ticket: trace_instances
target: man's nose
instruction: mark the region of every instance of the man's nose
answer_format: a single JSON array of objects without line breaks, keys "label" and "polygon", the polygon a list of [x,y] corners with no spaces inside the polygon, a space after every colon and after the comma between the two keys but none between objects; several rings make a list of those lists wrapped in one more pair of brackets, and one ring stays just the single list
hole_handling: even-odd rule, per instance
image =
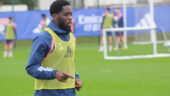
[{"label": "man's nose", "polygon": [[68,19],[71,20],[72,20],[72,15],[69,15]]}]

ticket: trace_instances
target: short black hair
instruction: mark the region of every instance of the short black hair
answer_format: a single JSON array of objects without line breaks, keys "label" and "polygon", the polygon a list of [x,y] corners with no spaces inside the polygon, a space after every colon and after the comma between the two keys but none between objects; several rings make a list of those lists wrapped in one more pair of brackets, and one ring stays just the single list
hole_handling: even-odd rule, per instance
[{"label": "short black hair", "polygon": [[106,10],[109,11],[110,11],[110,7],[107,7]]},{"label": "short black hair", "polygon": [[8,19],[11,20],[14,18],[11,16],[9,16]]},{"label": "short black hair", "polygon": [[61,12],[63,8],[63,6],[70,5],[70,2],[66,0],[55,0],[50,6],[50,13],[51,15],[55,13],[56,13],[56,14]]},{"label": "short black hair", "polygon": [[46,14],[41,14],[42,17],[46,17]]}]

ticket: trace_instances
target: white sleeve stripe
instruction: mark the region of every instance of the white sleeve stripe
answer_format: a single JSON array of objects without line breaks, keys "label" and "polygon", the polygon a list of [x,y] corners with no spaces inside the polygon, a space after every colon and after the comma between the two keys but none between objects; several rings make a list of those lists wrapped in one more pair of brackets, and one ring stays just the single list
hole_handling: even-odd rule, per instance
[{"label": "white sleeve stripe", "polygon": [[41,66],[41,67],[38,68],[39,71],[53,71],[55,69],[50,68],[46,68]]}]

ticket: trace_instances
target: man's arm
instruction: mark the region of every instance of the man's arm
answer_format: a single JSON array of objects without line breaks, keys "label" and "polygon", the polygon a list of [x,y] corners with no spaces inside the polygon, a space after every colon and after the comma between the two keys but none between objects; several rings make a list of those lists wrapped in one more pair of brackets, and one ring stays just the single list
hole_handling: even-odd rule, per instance
[{"label": "man's arm", "polygon": [[75,78],[78,79],[80,79],[80,74],[79,76],[78,72],[75,73]]},{"label": "man's arm", "polygon": [[75,83],[75,89],[78,91],[82,88],[83,84],[81,80],[80,81],[80,77],[78,73],[76,71],[75,76],[76,74],[75,78],[76,76]]},{"label": "man's arm", "polygon": [[124,17],[122,16],[119,21],[119,27],[124,27],[124,23],[123,20],[124,22]]},{"label": "man's arm", "polygon": [[114,15],[112,19],[112,25],[114,29],[116,26],[117,20],[117,16]]},{"label": "man's arm", "polygon": [[40,79],[46,80],[55,79],[55,77],[57,70],[50,68],[46,68],[42,66],[41,65],[41,64],[43,60],[46,56],[46,55],[49,51],[50,50],[50,46],[49,42],[52,41],[51,39],[46,37],[41,36],[37,36],[39,37],[36,37],[34,41],[33,40],[32,48],[28,63],[26,67],[26,70],[28,74],[35,78]]},{"label": "man's arm", "polygon": [[3,32],[4,35],[6,35],[6,31],[7,27],[6,24]]},{"label": "man's arm", "polygon": [[16,38],[14,39],[17,39],[16,28],[16,24],[14,22],[13,26],[14,34]]},{"label": "man's arm", "polygon": [[103,14],[101,26],[101,29],[103,29],[104,20],[105,18],[105,14]]}]

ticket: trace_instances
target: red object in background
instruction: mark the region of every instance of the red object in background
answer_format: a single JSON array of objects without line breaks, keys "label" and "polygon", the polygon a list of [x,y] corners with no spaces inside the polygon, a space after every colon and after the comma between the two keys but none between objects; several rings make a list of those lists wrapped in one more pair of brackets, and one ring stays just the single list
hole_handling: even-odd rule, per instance
[{"label": "red object in background", "polygon": [[73,33],[74,31],[74,23],[75,23],[73,19],[72,18],[71,30]]},{"label": "red object in background", "polygon": [[47,25],[45,20],[42,20],[40,24],[42,29],[44,29]]},{"label": "red object in background", "polygon": [[2,18],[4,19],[0,18],[0,24],[4,24],[4,25],[8,23],[9,21],[9,19],[7,18]]}]

